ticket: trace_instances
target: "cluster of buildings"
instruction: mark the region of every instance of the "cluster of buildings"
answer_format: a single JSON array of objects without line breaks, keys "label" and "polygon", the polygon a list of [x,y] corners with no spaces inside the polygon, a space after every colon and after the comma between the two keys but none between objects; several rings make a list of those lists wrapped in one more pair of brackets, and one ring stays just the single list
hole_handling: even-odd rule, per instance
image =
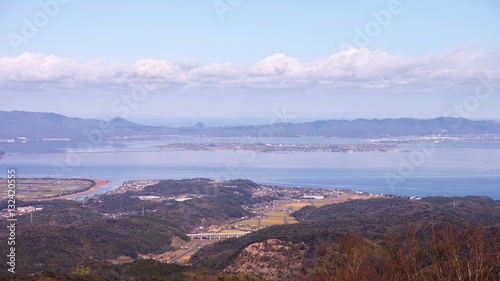
[{"label": "cluster of buildings", "polygon": [[26,137],[14,137],[16,138],[4,139],[0,139],[0,143],[4,142],[9,143],[25,143],[30,142],[35,140],[36,141],[71,141],[71,139],[69,138],[49,138],[33,139]]},{"label": "cluster of buildings", "polygon": [[[39,211],[44,209],[44,206],[42,205],[32,205],[34,206],[29,205],[31,206],[17,207],[16,209],[14,213],[14,214],[18,215],[27,214],[35,211]],[[0,218],[10,218],[11,216],[10,217],[11,210],[7,209],[4,209],[0,211]]]},{"label": "cluster of buildings", "polygon": [[322,189],[318,188],[298,187],[291,187],[272,185],[260,185],[252,190],[253,197],[260,197],[264,196],[277,197],[281,199],[296,199],[300,198],[317,199],[324,199],[337,197],[343,194],[355,193],[354,191],[346,189]]},{"label": "cluster of buildings", "polygon": [[151,148],[171,150],[192,151],[203,151],[226,150],[242,150],[262,152],[331,152],[353,152],[376,151],[393,151],[400,146],[393,144],[378,144],[374,143],[362,144],[300,144],[280,143],[276,144],[272,143],[225,143],[222,142],[218,143],[176,143],[153,146]]},{"label": "cluster of buildings", "polygon": [[142,200],[158,202],[169,201],[173,200],[179,202],[181,202],[193,199],[194,198],[198,198],[207,197],[210,195],[200,194],[181,194],[183,195],[171,196],[167,196],[169,197],[163,196],[133,196],[138,199]]},{"label": "cluster of buildings", "polygon": [[139,254],[138,256],[143,259],[151,259],[156,260],[163,263],[168,263],[169,261],[170,260],[164,259],[159,259],[155,257],[152,257],[148,255]]},{"label": "cluster of buildings", "polygon": [[471,135],[449,136],[434,135],[432,136],[415,136],[403,138],[394,138],[376,139],[368,140],[368,141],[376,143],[396,144],[417,143],[437,143],[441,142],[446,143],[467,141],[474,142],[500,142],[500,134],[482,134],[480,135]]},{"label": "cluster of buildings", "polygon": [[120,217],[134,215],[143,214],[146,212],[154,212],[157,210],[145,210],[141,211],[127,211],[112,213],[101,213],[101,215],[105,218],[109,218],[116,219]]},{"label": "cluster of buildings", "polygon": [[159,183],[159,180],[128,180],[130,181],[125,181],[119,188],[112,191],[109,191],[108,194],[112,194],[123,193],[127,191],[142,191],[146,186],[153,185]]},{"label": "cluster of buildings", "polygon": [[0,139],[0,143],[4,142],[11,143],[25,143],[29,141],[31,141],[31,139],[26,137],[14,137],[16,138],[6,139]]}]

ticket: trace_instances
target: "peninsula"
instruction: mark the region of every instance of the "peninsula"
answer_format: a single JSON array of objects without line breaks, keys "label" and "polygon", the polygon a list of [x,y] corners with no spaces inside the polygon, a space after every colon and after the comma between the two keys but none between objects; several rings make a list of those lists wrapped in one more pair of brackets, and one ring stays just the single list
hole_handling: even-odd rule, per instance
[{"label": "peninsula", "polygon": [[395,144],[378,143],[358,144],[317,144],[277,143],[227,143],[219,142],[217,143],[175,143],[152,146],[150,148],[165,150],[192,151],[204,151],[227,150],[247,151],[268,152],[284,153],[295,152],[366,152],[370,151],[393,152],[398,151],[399,145]]}]

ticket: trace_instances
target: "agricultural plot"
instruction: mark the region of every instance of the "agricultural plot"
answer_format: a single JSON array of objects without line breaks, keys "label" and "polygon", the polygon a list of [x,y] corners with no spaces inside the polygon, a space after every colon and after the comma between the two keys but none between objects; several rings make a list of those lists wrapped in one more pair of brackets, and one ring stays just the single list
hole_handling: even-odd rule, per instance
[{"label": "agricultural plot", "polygon": [[269,211],[271,212],[267,212],[266,211],[265,216],[272,217],[283,217],[287,215],[287,212],[285,211]]},{"label": "agricultural plot", "polygon": [[[260,218],[256,217],[239,221],[237,224],[243,225],[238,230],[245,231],[254,231],[256,227],[263,228],[275,225],[285,224],[286,223],[291,224],[299,222],[294,217],[290,216],[291,213],[306,206],[313,206],[318,208],[328,204],[333,204],[350,200],[372,198],[371,196],[347,194],[342,194],[341,196],[327,199],[302,199],[274,200],[275,207],[275,211],[270,211],[262,213],[262,207],[259,213],[262,214]],[[224,230],[222,233],[231,231],[234,232],[233,230]]]},{"label": "agricultural plot", "polygon": [[[22,200],[39,200],[59,198],[64,198],[79,193],[93,191],[108,181],[103,180],[81,179],[75,179],[67,178],[69,179],[51,178],[16,178],[15,198]],[[0,184],[0,198],[6,198],[8,195],[8,187],[6,178],[2,178]]]},{"label": "agricultural plot", "polygon": [[219,232],[220,233],[236,233],[245,232],[245,230],[237,229],[225,229]]},{"label": "agricultural plot", "polygon": [[268,217],[270,218],[265,218],[261,219],[261,227],[266,227],[274,225],[279,225],[284,224],[284,217]]},{"label": "agricultural plot", "polygon": [[254,218],[256,219],[246,219],[239,222],[237,223],[240,224],[243,226],[248,226],[252,227],[253,226],[257,226],[258,224],[258,219]]},{"label": "agricultural plot", "polygon": [[294,210],[298,210],[306,206],[312,206],[312,204],[311,203],[307,201],[303,201],[299,200],[301,202],[295,202],[280,206],[280,208],[286,209],[290,208]]}]

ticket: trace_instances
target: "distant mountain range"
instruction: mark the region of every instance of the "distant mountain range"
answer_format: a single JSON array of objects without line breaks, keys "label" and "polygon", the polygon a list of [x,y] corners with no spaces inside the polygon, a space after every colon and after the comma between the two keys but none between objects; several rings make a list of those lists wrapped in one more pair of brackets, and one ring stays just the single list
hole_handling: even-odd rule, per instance
[{"label": "distant mountain range", "polygon": [[436,134],[449,135],[480,134],[500,134],[500,123],[493,121],[474,121],[461,118],[442,117],[433,119],[414,119],[410,118],[384,119],[329,120],[300,123],[278,123],[266,125],[248,126],[230,126],[206,127],[203,123],[198,123],[191,127],[150,126],[134,123],[118,117],[108,121],[93,119],[70,118],[60,114],[16,111],[0,111],[0,139],[8,139],[22,137],[33,139],[64,138],[77,139],[86,138],[90,136],[107,138],[118,137],[147,136],[175,135],[192,136],[229,137],[239,137],[246,136],[267,138],[272,137],[298,137],[302,136],[319,137],[362,138],[393,137],[415,135],[419,136]]}]

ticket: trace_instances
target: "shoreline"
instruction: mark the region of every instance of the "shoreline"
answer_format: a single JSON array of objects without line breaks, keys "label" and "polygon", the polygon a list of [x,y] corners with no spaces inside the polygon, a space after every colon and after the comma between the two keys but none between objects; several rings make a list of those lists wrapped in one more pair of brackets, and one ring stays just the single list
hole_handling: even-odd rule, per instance
[{"label": "shoreline", "polygon": [[42,199],[34,199],[37,201],[45,201],[59,199],[66,199],[75,196],[77,196],[97,191],[99,188],[108,183],[112,182],[112,180],[102,179],[91,179],[89,180],[93,180],[96,184],[91,188],[85,191],[80,192],[72,194],[62,196],[58,197]]}]

